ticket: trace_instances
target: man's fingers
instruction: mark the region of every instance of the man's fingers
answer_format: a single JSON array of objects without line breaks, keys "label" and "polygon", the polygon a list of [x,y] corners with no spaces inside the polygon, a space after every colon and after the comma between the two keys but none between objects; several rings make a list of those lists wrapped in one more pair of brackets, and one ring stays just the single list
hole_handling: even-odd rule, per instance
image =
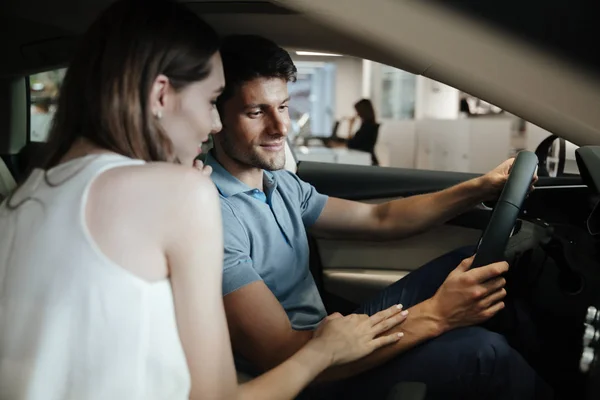
[{"label": "man's fingers", "polygon": [[481,267],[468,271],[468,272],[475,281],[480,282],[485,282],[489,280],[497,277],[507,272],[509,268],[508,263],[504,262],[500,262]]},{"label": "man's fingers", "polygon": [[474,255],[470,257],[466,259],[465,259],[461,262],[457,268],[459,270],[463,272],[469,270],[472,264],[474,259]]},{"label": "man's fingers", "polygon": [[402,310],[403,306],[400,304],[398,304],[381,311],[371,316],[369,319],[371,323],[371,326],[374,326],[396,314],[400,313]]},{"label": "man's fingers", "polygon": [[482,284],[486,291],[486,295],[493,293],[504,287],[506,284],[506,279],[502,277],[498,277],[487,281]]},{"label": "man's fingers", "polygon": [[402,332],[398,332],[392,334],[379,337],[371,341],[371,345],[372,345],[374,350],[378,349],[385,346],[395,343],[401,339],[404,335],[404,333]]},{"label": "man's fingers", "polygon": [[494,292],[485,298],[480,301],[481,310],[482,309],[487,309],[491,307],[493,305],[499,302],[505,297],[507,293],[505,289],[503,288]]},{"label": "man's fingers", "polygon": [[483,316],[487,319],[491,318],[505,307],[505,303],[503,302],[498,302],[483,312]]}]

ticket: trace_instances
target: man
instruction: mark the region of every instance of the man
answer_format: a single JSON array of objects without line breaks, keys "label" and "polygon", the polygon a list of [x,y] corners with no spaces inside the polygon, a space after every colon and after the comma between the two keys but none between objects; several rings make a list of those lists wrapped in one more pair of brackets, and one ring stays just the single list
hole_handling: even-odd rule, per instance
[{"label": "man", "polygon": [[[296,69],[288,53],[268,40],[253,36],[234,36],[225,40],[221,49],[226,79],[226,89],[217,102],[224,129],[214,137],[214,148],[205,163],[213,168],[212,177],[220,193],[225,234],[225,252],[223,282],[224,302],[232,341],[239,367],[247,372],[266,371],[287,359],[311,339],[313,331],[327,315],[308,266],[307,228],[315,235],[326,234],[346,238],[390,240],[410,236],[444,222],[483,201],[497,196],[505,183],[511,163],[507,162],[484,176],[437,193],[407,198],[379,205],[371,205],[324,196],[294,175],[283,170],[285,159],[284,146],[289,124],[287,83],[295,80]],[[455,252],[426,265],[393,285],[372,301],[360,307],[356,312],[368,314],[400,302],[410,311],[407,321],[394,329],[405,334],[399,342],[354,363],[326,371],[318,381],[325,382],[318,390],[328,398],[381,398],[399,381],[417,381],[427,383],[430,398],[475,398],[532,399],[547,389],[519,353],[510,347],[502,336],[476,326],[490,318],[504,307],[506,262],[470,270],[471,259],[461,261],[472,254]]]}]

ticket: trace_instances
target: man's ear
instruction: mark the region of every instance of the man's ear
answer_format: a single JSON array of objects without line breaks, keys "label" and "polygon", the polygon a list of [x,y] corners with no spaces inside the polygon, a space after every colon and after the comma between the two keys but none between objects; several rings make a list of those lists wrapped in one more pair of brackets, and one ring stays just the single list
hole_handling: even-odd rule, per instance
[{"label": "man's ear", "polygon": [[165,75],[161,74],[156,77],[153,83],[151,88],[149,102],[149,106],[151,111],[154,116],[160,119],[164,113],[166,108],[167,103],[168,91],[170,87],[169,79]]}]

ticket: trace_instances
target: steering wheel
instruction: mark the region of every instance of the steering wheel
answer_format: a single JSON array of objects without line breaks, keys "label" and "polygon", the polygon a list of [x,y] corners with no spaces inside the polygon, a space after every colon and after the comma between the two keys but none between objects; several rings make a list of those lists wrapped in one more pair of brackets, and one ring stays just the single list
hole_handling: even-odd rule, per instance
[{"label": "steering wheel", "polygon": [[472,268],[479,267],[498,262],[503,260],[506,246],[513,230],[525,199],[527,195],[538,164],[538,159],[535,153],[528,151],[524,151],[519,153],[513,165],[505,186],[493,211],[489,222],[478,244]]}]

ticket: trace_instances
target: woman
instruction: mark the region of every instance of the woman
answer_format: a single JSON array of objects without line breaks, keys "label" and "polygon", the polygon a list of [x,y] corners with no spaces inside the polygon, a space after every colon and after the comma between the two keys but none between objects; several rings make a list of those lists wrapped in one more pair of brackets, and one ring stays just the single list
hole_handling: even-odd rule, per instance
[{"label": "woman", "polygon": [[[362,99],[354,105],[357,115],[361,121],[361,125],[359,129],[352,138],[348,140],[347,145],[348,149],[353,149],[370,153],[371,155],[373,165],[379,165],[374,149],[377,141],[379,126],[380,126],[376,121],[374,109],[371,101],[367,99]],[[353,119],[349,129],[352,131],[352,126],[354,121]]]},{"label": "woman", "polygon": [[329,143],[329,147],[344,147],[369,153],[371,154],[372,161],[372,165],[379,165],[378,160],[375,154],[375,147],[378,135],[379,125],[376,121],[374,108],[371,101],[367,99],[362,99],[354,105],[357,116],[361,121],[361,126],[354,135],[352,134],[356,117],[349,118],[348,136],[351,139],[345,140],[341,140],[337,139]]},{"label": "woman", "polygon": [[0,206],[0,398],[5,399],[225,399],[254,398],[267,399],[292,398],[325,368],[359,358],[400,338],[381,334],[404,319],[397,306],[374,316],[329,316],[315,333],[312,341],[287,362],[246,385],[238,387],[221,296],[222,238],[219,202],[214,186],[206,176],[191,167],[199,145],[221,127],[214,104],[224,85],[217,34],[189,11],[176,3],[138,1],[117,1],[90,27],[66,75],[50,135],[48,159]]}]

